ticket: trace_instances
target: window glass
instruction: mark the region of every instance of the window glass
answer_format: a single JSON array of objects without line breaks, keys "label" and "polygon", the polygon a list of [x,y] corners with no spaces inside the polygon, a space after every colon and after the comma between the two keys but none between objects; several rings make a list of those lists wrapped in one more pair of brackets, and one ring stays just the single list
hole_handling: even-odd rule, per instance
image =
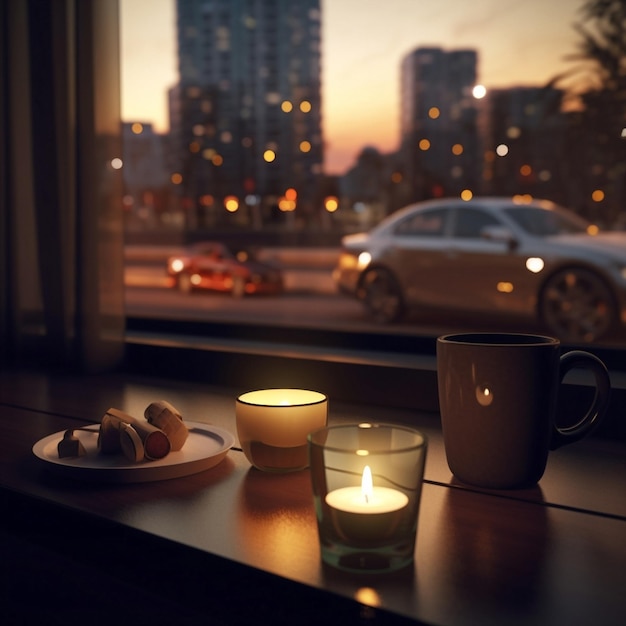
[{"label": "window glass", "polygon": [[589,224],[584,220],[579,217],[555,211],[544,210],[534,211],[521,207],[513,207],[506,210],[507,215],[527,233],[538,236],[547,236],[559,234],[576,233],[582,234],[587,232],[589,228]]},{"label": "window glass", "polygon": [[491,215],[483,210],[470,208],[462,208],[456,211],[454,230],[453,228],[453,236],[459,238],[469,238],[480,239],[485,228],[489,226],[496,226],[501,225],[501,222]]},{"label": "window glass", "polygon": [[400,235],[406,235],[424,237],[441,237],[444,235],[447,217],[449,214],[449,210],[434,210],[410,216],[399,223],[395,230],[395,234]]},{"label": "window glass", "polygon": [[[555,0],[549,3],[478,0],[363,2],[359,0],[120,0],[126,251],[126,308],[130,317],[347,329],[431,337],[466,326],[559,334],[562,329],[544,326],[540,313],[549,291],[566,330],[560,338],[567,342],[624,347],[626,311],[626,158],[623,107],[625,33],[613,27],[626,19],[625,3],[596,0]],[[433,276],[487,276],[455,265],[454,258],[436,252],[436,239],[445,233],[444,211],[459,207],[455,236],[477,239],[488,225],[490,239],[504,243],[502,255],[522,254],[520,284],[529,289],[526,310],[519,311],[520,299],[500,297],[501,306],[488,322],[454,305],[434,317],[437,323],[405,314],[381,326],[372,316],[364,276],[370,267],[396,257],[380,242],[392,234],[424,236],[425,259],[416,245],[408,262],[431,267]],[[184,262],[198,242],[214,242],[231,249],[237,261],[225,266],[217,283]],[[417,291],[404,280],[415,272],[386,268],[390,283],[399,290],[396,301],[414,302]],[[429,213],[409,216],[389,229],[376,227],[414,203],[429,203]],[[502,221],[479,210],[485,198],[502,202]],[[526,237],[551,236],[553,248],[535,248]],[[566,212],[548,211],[540,200],[563,207]],[[551,280],[558,268],[568,280]],[[511,324],[507,314],[514,312],[521,321]]]}]

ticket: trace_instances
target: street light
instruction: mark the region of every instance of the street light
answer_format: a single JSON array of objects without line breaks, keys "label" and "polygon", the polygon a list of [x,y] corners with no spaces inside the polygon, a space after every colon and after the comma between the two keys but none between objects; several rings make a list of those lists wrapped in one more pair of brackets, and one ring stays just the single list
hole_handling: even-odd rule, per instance
[{"label": "street light", "polygon": [[338,210],[339,204],[338,198],[334,196],[325,197],[324,206],[327,212],[332,213]]},{"label": "street light", "polygon": [[239,207],[239,199],[235,196],[231,195],[224,198],[224,205],[227,211],[233,213],[237,211]]}]

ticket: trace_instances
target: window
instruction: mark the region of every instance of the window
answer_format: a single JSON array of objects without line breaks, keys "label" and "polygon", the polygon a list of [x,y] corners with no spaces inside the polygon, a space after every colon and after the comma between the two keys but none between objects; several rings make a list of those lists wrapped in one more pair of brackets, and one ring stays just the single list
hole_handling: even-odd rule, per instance
[{"label": "window", "polygon": [[[578,93],[577,108],[560,108],[566,85],[558,91],[498,84],[470,99],[474,55],[457,49],[461,37],[429,49],[404,47],[401,29],[385,29],[397,44],[404,82],[401,90],[377,88],[378,93],[404,93],[400,117],[378,108],[371,90],[383,38],[366,38],[341,61],[355,61],[351,54],[369,54],[371,64],[353,63],[354,73],[363,69],[370,96],[357,98],[356,85],[344,75],[316,83],[323,41],[346,39],[338,11],[355,8],[351,0],[330,3],[302,0],[311,9],[291,17],[321,19],[322,28],[282,24],[319,39],[301,43],[307,62],[292,64],[280,49],[275,55],[292,73],[284,85],[278,72],[279,103],[265,103],[265,81],[253,66],[264,55],[261,19],[248,50],[232,21],[232,73],[239,67],[250,82],[223,81],[222,68],[196,68],[189,59],[204,58],[204,48],[189,41],[177,60],[174,35],[161,38],[157,18],[164,7],[170,30],[175,28],[174,1],[121,0],[122,9],[133,7],[140,18],[128,37],[128,13],[122,13],[124,92],[135,86],[143,103],[165,102],[170,127],[161,129],[149,108],[124,116],[125,153],[120,144],[117,53],[117,3],[106,0],[69,3],[9,3],[0,20],[10,52],[0,77],[8,100],[3,129],[7,137],[3,173],[7,183],[0,198],[5,225],[0,231],[2,290],[0,360],[11,363],[11,351],[42,358],[41,343],[49,360],[100,367],[117,360],[125,347],[127,367],[177,376],[201,377],[216,384],[309,384],[330,390],[334,398],[435,409],[434,340],[437,334],[469,324],[491,329],[505,324],[500,306],[495,321],[448,312],[381,325],[371,322],[358,299],[340,294],[332,272],[339,256],[346,261],[345,288],[365,292],[358,273],[369,266],[375,252],[364,233],[415,200],[446,197],[466,209],[478,190],[494,199],[497,193],[525,209],[537,194],[568,207],[586,221],[586,235],[566,235],[567,240],[593,243],[594,254],[614,253],[602,282],[588,272],[563,271],[553,283],[555,297],[586,284],[595,285],[594,314],[602,316],[624,301],[618,288],[626,278],[620,230],[623,190],[614,175],[624,165],[623,134],[610,115],[613,80],[592,94]],[[168,258],[209,237],[224,245],[244,243],[255,251],[247,283],[222,273],[219,293],[196,294],[202,275],[187,283],[189,295],[166,272]],[[609,334],[589,346],[609,364],[619,382],[625,364],[623,334]],[[184,1],[180,36],[202,37],[193,8],[231,10],[233,3]],[[530,38],[536,30],[544,41],[567,42],[540,32],[566,23],[572,3],[554,2],[543,8],[563,19],[531,20]],[[384,295],[380,316],[398,313],[395,277],[379,270],[369,283]],[[257,285],[261,263],[271,273],[282,272],[284,293],[249,298],[246,288]],[[429,237],[433,264],[423,273],[433,282],[448,272],[434,257],[451,264],[462,248],[437,254],[437,237]],[[514,250],[517,242],[503,229],[489,228],[494,251]],[[551,236],[546,255],[523,258],[525,271],[539,275],[554,250]],[[328,138],[340,138],[353,122],[361,130],[357,144],[337,150]],[[359,18],[375,19],[379,33],[385,16],[399,14],[386,2]],[[388,146],[379,133],[386,119],[398,119],[397,138]],[[485,64],[494,33],[475,23]],[[244,148],[239,160],[217,150],[224,132],[233,140],[223,146]],[[307,153],[300,153],[293,129],[316,137]],[[325,113],[333,101],[351,106],[334,120]],[[506,276],[496,283],[503,298],[517,288]],[[160,50],[169,50],[169,59],[148,70]],[[408,277],[413,273],[397,254],[389,254]],[[414,113],[435,111],[427,128]],[[162,76],[167,88],[154,94],[151,87]],[[124,215],[126,256],[123,250],[119,216]],[[502,269],[483,257],[485,273]],[[506,68],[506,81],[516,76],[512,59]],[[415,42],[414,20],[402,19]],[[615,230],[602,240],[597,232],[601,226]],[[341,236],[352,252],[339,255]],[[525,323],[515,322],[508,330],[527,331]],[[439,71],[422,73],[426,60]],[[147,46],[144,35],[156,38],[158,45]],[[541,66],[548,67],[546,51],[541,50]],[[331,75],[340,63],[323,66]],[[433,7],[428,3],[414,3],[422,11]],[[126,258],[126,293],[121,289]],[[398,76],[383,63],[385,76]],[[69,30],[86,36],[67,39]],[[262,160],[270,147],[274,159]],[[134,58],[140,70],[129,72]]]},{"label": "window", "polygon": [[478,209],[466,208],[460,208],[456,210],[455,225],[453,232],[453,237],[462,238],[480,239],[483,235],[484,229],[489,226],[498,226],[502,224],[494,217],[484,211]]},{"label": "window", "polygon": [[[196,19],[197,0],[121,0],[123,46],[123,114],[126,125],[141,118],[162,140],[164,159],[145,158],[145,167],[156,172],[151,186],[126,178],[127,304],[131,329],[146,328],[147,318],[179,330],[201,317],[211,324],[231,325],[235,321],[280,335],[287,327],[303,340],[309,332],[332,328],[349,344],[351,334],[366,344],[401,334],[410,342],[424,339],[430,346],[442,328],[458,328],[459,318],[445,313],[432,324],[405,320],[385,327],[372,322],[359,301],[340,292],[332,278],[343,238],[371,230],[405,205],[438,198],[507,197],[517,202],[508,212],[512,220],[531,234],[554,234],[566,223],[568,231],[611,230],[616,240],[626,226],[624,188],[612,173],[624,166],[623,122],[611,116],[616,96],[600,54],[579,64],[570,60],[593,27],[602,29],[599,18],[602,7],[592,0],[559,0],[538,9],[521,4],[506,5],[493,16],[490,2],[454,3],[455,10],[441,10],[436,3],[375,3],[363,12],[358,1],[298,0],[304,10],[276,13],[268,23],[266,2],[248,2],[246,19],[231,19],[237,3],[219,0],[204,5],[204,22]],[[206,239],[255,248],[257,261],[284,272],[285,292],[279,296],[227,299],[223,293],[184,298],[170,287],[159,286],[168,253]],[[185,111],[192,110],[180,85],[211,93],[211,114],[232,140],[219,160],[205,158],[214,147],[209,136],[199,137],[193,154],[185,138]],[[204,56],[188,47],[179,57],[176,36],[192,30],[204,55],[219,38],[217,17],[229,25],[230,55],[216,68],[202,67]],[[459,201],[455,230],[456,237],[479,239],[485,227],[502,225],[494,218]],[[397,223],[395,233],[437,238],[445,233],[445,212],[435,211]],[[544,224],[530,223],[523,203],[541,197],[570,209],[583,220],[581,227],[550,212]],[[136,61],[146,37],[168,42],[167,72],[148,72]],[[625,315],[626,261],[615,260],[614,316]],[[132,81],[136,72],[162,82],[155,96],[144,87],[145,110]],[[624,349],[625,332],[616,332],[593,342],[600,349]],[[169,107],[149,114],[147,101],[169,102],[164,93],[170,93]],[[503,329],[525,331],[537,327],[531,320]],[[585,91],[585,79],[597,79],[598,91]],[[462,321],[471,326],[485,322],[467,315]],[[228,210],[227,199],[237,198],[236,210]],[[568,73],[584,80],[555,79]],[[521,45],[526,52],[522,60],[514,53]],[[136,285],[142,272],[147,282]],[[200,75],[208,84],[195,84]],[[301,102],[311,103],[305,114]],[[346,29],[355,20],[359,28]]]},{"label": "window", "polygon": [[507,214],[522,228],[527,232],[534,235],[543,236],[547,236],[559,234],[582,234],[586,233],[588,227],[583,220],[576,219],[568,215],[561,214],[554,211],[532,212],[522,207],[507,209]]},{"label": "window", "polygon": [[434,210],[423,214],[417,214],[402,221],[395,229],[395,233],[399,235],[426,237],[443,237],[446,224],[449,214],[449,210]]}]

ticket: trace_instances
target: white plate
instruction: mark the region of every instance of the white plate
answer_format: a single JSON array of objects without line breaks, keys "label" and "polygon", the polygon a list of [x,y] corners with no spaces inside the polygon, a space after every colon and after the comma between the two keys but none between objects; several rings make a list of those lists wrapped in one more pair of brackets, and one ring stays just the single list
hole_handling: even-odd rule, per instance
[{"label": "white plate", "polygon": [[50,464],[51,468],[76,478],[102,482],[147,482],[182,477],[209,469],[221,462],[235,442],[234,436],[224,429],[208,424],[185,421],[189,431],[189,435],[181,451],[171,452],[162,459],[131,464],[123,455],[104,455],[99,453],[97,448],[98,424],[90,425],[93,431],[75,430],[74,434],[78,437],[85,448],[86,454],[79,457],[59,458],[57,446],[66,431],[61,431],[45,437],[33,445],[33,453],[40,459]]}]

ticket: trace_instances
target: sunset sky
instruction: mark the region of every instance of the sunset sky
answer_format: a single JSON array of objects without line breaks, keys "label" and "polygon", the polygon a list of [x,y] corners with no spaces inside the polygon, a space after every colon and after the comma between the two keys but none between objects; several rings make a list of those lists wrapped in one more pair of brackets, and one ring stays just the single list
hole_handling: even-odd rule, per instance
[{"label": "sunset sky", "polygon": [[[578,36],[572,24],[580,21],[580,0],[322,0],[322,87],[325,169],[328,174],[340,174],[350,167],[364,145],[374,146],[383,152],[396,150],[399,139],[399,80],[401,59],[410,51],[420,46],[436,46],[445,49],[473,48],[479,51],[478,78],[487,88],[543,84],[559,72],[572,66],[565,57],[575,52]],[[168,131],[166,90],[177,81],[174,0],[120,0],[122,40],[122,119],[152,122],[158,132]]]}]

